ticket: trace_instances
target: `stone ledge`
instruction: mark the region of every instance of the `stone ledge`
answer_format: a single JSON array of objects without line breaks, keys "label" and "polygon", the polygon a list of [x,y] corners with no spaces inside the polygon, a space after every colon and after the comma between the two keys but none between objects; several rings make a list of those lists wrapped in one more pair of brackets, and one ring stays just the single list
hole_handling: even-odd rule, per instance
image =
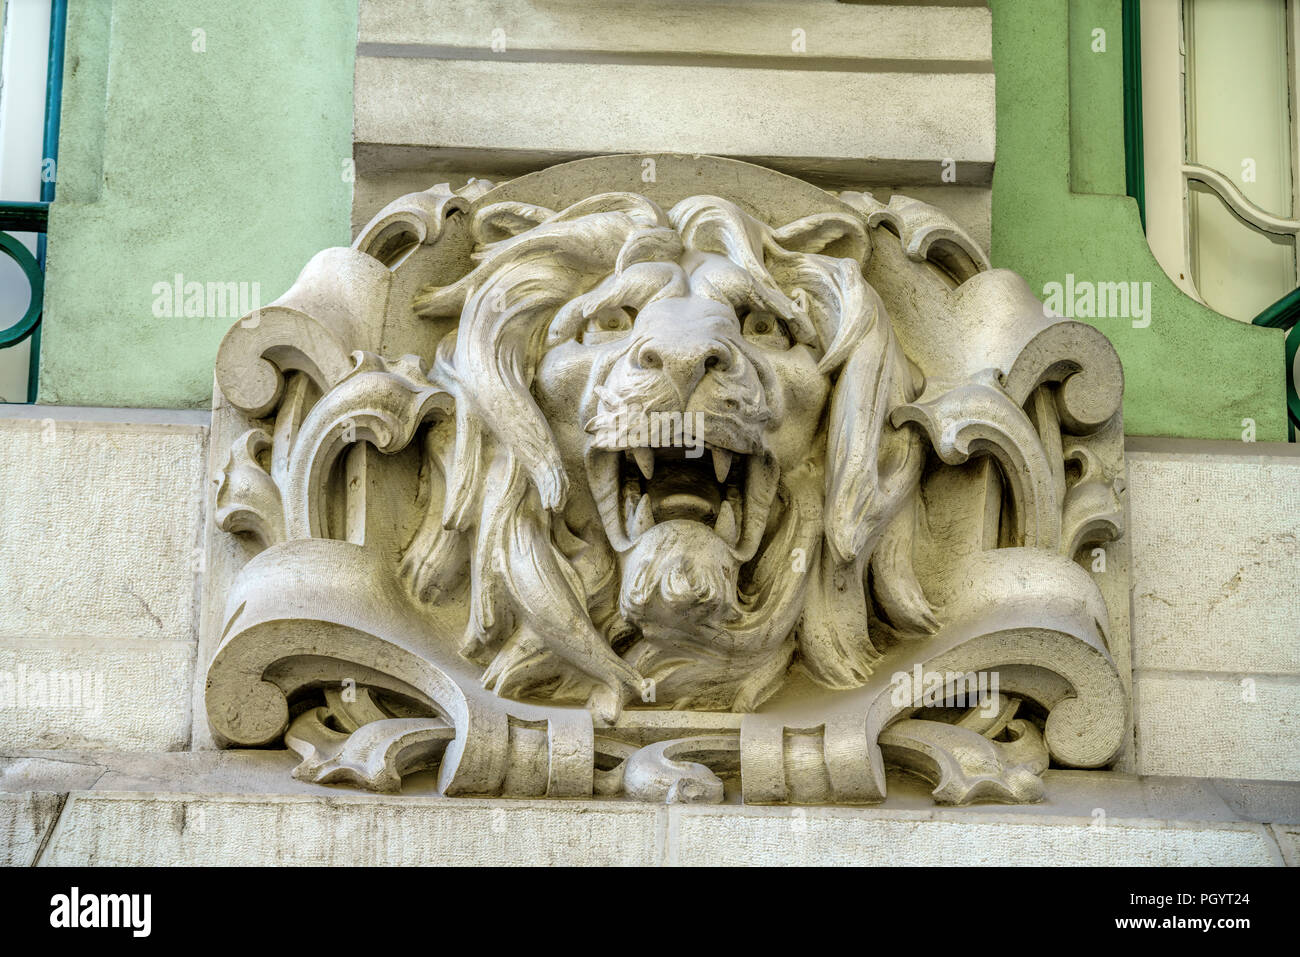
[{"label": "stone ledge", "polygon": [[34,404],[18,404],[0,403],[0,420],[51,420],[55,422],[76,422],[101,425],[134,426],[179,426],[199,427],[206,430],[210,425],[211,413],[207,410],[170,409],[166,408],[99,407]]},{"label": "stone ledge", "polygon": [[1155,775],[1184,775],[1194,773],[1247,779],[1300,780],[1300,678],[1292,676],[1252,675],[1248,673],[1193,673],[1134,670],[1134,710],[1136,715],[1137,771]]},{"label": "stone ledge", "polygon": [[[970,4],[912,6],[785,2],[748,3],[725,0],[702,4],[688,0],[657,3],[595,6],[580,2],[520,6],[510,0],[470,0],[453,5],[413,0],[364,0],[360,7],[358,40],[364,54],[366,46],[387,45],[398,55],[427,55],[431,46],[444,56],[449,52],[504,58],[511,55],[540,59],[550,54],[623,56],[658,54],[687,65],[709,55],[798,64],[803,69],[829,69],[828,62],[846,61],[866,70],[879,63],[943,72],[957,69],[992,71],[990,10]],[[793,30],[801,28],[808,43],[804,52],[792,53]]]},{"label": "stone ledge", "polygon": [[879,809],[654,806],[602,801],[515,801],[411,797],[210,794],[98,791],[72,792],[38,862],[42,865],[509,865],[936,865],[1013,864],[1169,866],[1280,865],[1284,859],[1273,831],[1263,824],[1111,819],[1034,815]]},{"label": "stone ledge", "polygon": [[[932,807],[924,787],[906,779],[895,780],[886,804],[865,808],[644,805],[625,802],[447,799],[436,795],[430,775],[416,776],[402,796],[380,796],[292,781],[288,774],[296,758],[281,751],[151,754],[35,752],[0,756],[0,831],[11,836],[7,862],[52,865],[126,864],[231,865],[451,864],[630,865],[756,864],[1277,865],[1296,861],[1300,816],[1300,785],[1271,782],[1229,782],[1056,771],[1047,773],[1048,800],[1027,808],[985,805],[959,809]],[[63,793],[69,792],[61,814],[49,810]]]},{"label": "stone ledge", "polygon": [[[941,185],[941,161],[954,160],[959,183],[986,187],[991,182],[994,154],[994,85],[991,73],[859,73],[581,63],[532,63],[484,60],[446,60],[361,56],[356,61],[354,146],[370,147],[357,155],[360,173],[392,164],[387,151],[420,147],[427,158],[489,169],[501,151],[513,151],[521,164],[546,165],[582,156],[646,151],[649,144],[666,143],[682,153],[708,153],[745,159],[801,176],[815,171],[823,182]],[[586,107],[592,89],[601,89],[603,101],[621,105],[607,123],[591,125]],[[860,104],[852,123],[845,123],[840,103]],[[549,100],[555,107],[540,118],[532,104]],[[962,104],[955,113],[947,104]]]}]

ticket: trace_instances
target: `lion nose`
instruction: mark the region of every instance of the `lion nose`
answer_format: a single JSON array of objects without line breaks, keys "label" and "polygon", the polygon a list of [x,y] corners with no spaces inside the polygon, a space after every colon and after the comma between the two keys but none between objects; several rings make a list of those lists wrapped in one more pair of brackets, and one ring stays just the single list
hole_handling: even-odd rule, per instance
[{"label": "lion nose", "polygon": [[641,343],[636,352],[636,361],[641,368],[661,370],[676,387],[683,401],[689,397],[706,373],[710,371],[724,371],[731,365],[730,353],[723,343],[714,338],[687,334],[672,341],[659,337],[653,337]]}]

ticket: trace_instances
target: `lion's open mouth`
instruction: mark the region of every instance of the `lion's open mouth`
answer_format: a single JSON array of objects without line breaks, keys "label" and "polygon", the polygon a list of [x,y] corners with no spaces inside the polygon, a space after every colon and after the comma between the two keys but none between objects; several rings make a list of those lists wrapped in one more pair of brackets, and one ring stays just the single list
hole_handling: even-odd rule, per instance
[{"label": "lion's open mouth", "polygon": [[778,483],[779,469],[770,454],[746,454],[706,444],[700,456],[680,447],[657,448],[643,447],[612,450],[589,448],[587,458],[590,483],[609,540],[621,551],[658,523],[679,520],[698,522],[709,526],[743,563],[753,557],[761,540]]}]

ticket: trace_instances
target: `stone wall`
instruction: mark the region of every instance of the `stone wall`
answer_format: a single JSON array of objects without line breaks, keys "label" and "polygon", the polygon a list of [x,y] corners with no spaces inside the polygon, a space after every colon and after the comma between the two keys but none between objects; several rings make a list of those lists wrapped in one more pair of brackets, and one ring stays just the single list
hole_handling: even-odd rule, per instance
[{"label": "stone wall", "polygon": [[499,181],[585,155],[670,149],[749,159],[830,188],[874,189],[883,201],[898,187],[951,213],[985,249],[990,241],[990,186],[994,151],[994,85],[989,11],[978,5],[897,6],[847,5],[825,0],[742,3],[623,5],[596,10],[582,2],[523,7],[512,0],[479,0],[453,5],[363,1],[356,64],[354,149],[357,163],[352,232],[396,196],[448,180],[455,188],[472,176]]},{"label": "stone wall", "polygon": [[[206,414],[7,406],[0,417],[0,583],[0,675],[10,675],[22,691],[0,709],[0,738],[8,748],[99,748],[134,751],[167,751],[188,748],[191,722],[190,691],[197,640],[197,595],[208,427]],[[52,696],[59,680],[75,683],[66,692],[81,691],[81,707],[64,697],[43,704],[24,701],[43,687]]]},{"label": "stone wall", "polygon": [[1300,780],[1300,595],[1294,580],[1300,554],[1300,455],[1297,447],[1129,439],[1128,464],[1132,529],[1133,653],[1138,771],[1145,774],[1213,776]]},{"label": "stone wall", "polygon": [[[1300,606],[1292,581],[1300,522],[1300,457],[1293,447],[1130,440],[1136,762],[1132,774],[1051,773],[1044,806],[935,811],[924,794],[892,785],[888,805],[873,811],[764,809],[683,811],[593,803],[560,808],[526,802],[465,802],[352,795],[290,780],[294,757],[284,752],[212,753],[190,736],[202,713],[197,627],[208,428],[203,414],[7,407],[0,416],[0,529],[0,673],[28,679],[74,674],[92,681],[81,708],[0,701],[0,827],[11,862],[26,863],[47,843],[46,863],[164,858],[178,863],[283,860],[286,852],[323,863],[342,851],[322,849],[370,821],[390,838],[366,853],[385,860],[597,860],[606,848],[618,862],[688,863],[725,845],[736,861],[820,861],[822,840],[838,848],[826,861],[876,860],[896,837],[929,848],[920,858],[942,862],[954,827],[991,859],[1132,862],[1276,863],[1294,857],[1294,826],[1300,814],[1300,740],[1300,676],[1295,627]],[[1098,807],[1118,827],[1106,844],[1082,840]],[[429,823],[429,838],[413,849],[399,852],[413,816]],[[118,843],[106,835],[165,834],[159,843]],[[272,818],[279,836],[269,844],[236,834],[259,834]],[[416,781],[410,791],[430,794],[430,784]]]}]

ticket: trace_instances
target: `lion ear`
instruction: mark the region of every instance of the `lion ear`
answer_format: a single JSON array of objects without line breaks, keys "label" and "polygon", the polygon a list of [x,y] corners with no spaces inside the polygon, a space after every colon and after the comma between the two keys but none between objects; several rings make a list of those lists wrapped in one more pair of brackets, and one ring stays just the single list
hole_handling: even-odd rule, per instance
[{"label": "lion ear", "polygon": [[554,211],[540,206],[519,202],[501,202],[484,207],[475,214],[473,222],[473,234],[478,242],[488,244],[507,239],[533,228],[555,215]]},{"label": "lion ear", "polygon": [[811,215],[792,222],[774,231],[773,237],[780,246],[791,252],[819,253],[836,258],[852,258],[862,262],[869,249],[869,241],[861,219],[852,213],[829,212]]}]

